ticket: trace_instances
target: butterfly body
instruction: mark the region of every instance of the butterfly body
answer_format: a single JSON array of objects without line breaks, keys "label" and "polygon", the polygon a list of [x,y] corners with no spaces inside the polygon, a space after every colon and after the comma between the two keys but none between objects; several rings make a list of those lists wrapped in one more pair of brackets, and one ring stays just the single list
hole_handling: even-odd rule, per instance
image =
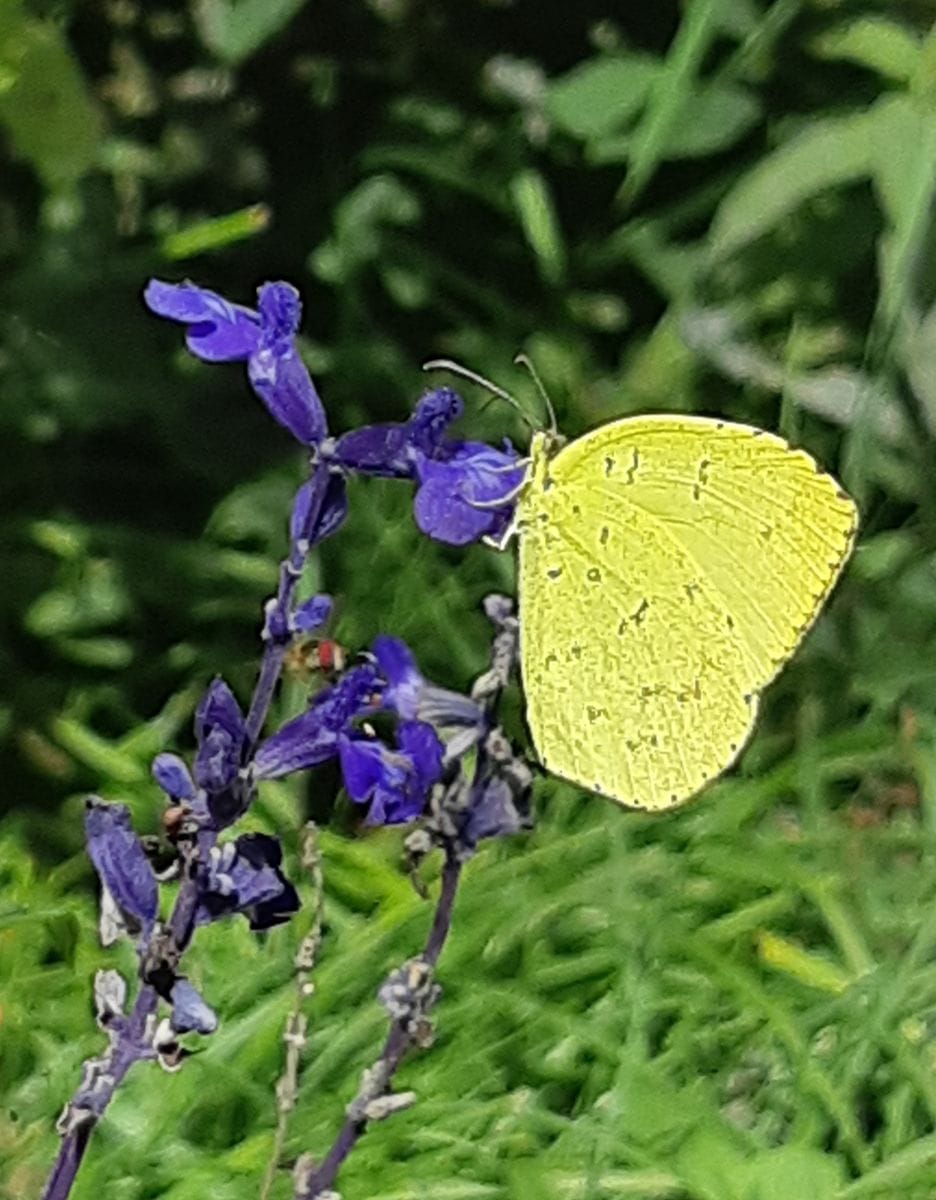
[{"label": "butterfly body", "polygon": [[851,550],[857,522],[854,503],[808,454],[759,429],[710,418],[662,414],[611,421],[556,451],[548,435],[535,435],[529,477],[518,508],[522,668],[530,729],[541,761],[552,772],[634,808],[665,809],[685,800],[733,763],[754,725],[759,694],[788,659],[822,607]]}]

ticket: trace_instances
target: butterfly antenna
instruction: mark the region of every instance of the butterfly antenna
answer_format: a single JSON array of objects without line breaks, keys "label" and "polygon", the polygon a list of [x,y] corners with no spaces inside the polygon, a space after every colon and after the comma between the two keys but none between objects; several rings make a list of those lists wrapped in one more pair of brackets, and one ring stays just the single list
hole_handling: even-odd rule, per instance
[{"label": "butterfly antenna", "polygon": [[455,375],[466,379],[486,389],[493,395],[503,400],[516,410],[520,417],[532,432],[536,432],[536,427],[515,397],[485,377],[452,360],[444,359],[427,360],[423,365],[423,371],[445,370]]},{"label": "butterfly antenna", "polygon": [[550,397],[531,359],[524,353],[518,353],[514,359],[514,363],[525,367],[530,374],[545,406],[549,419],[549,431],[552,436],[558,437],[558,424],[555,410]]}]

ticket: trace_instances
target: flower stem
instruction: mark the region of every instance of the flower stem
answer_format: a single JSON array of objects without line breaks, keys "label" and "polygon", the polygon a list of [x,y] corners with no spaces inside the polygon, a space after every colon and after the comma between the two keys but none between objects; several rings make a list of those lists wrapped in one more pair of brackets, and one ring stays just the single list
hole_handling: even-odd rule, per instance
[{"label": "flower stem", "polygon": [[[40,1200],[66,1200],[69,1196],[92,1133],[131,1066],[142,1059],[155,1057],[148,1039],[150,1023],[158,1008],[158,995],[153,987],[143,982],[124,1028],[114,1037],[108,1050],[99,1058],[87,1060],[83,1081],[64,1113],[59,1127],[64,1129],[59,1150]],[[328,467],[317,461],[311,479],[313,495],[301,528],[293,531],[288,557],[281,562],[276,605],[286,615],[293,607],[295,591],[306,562],[327,489]],[[285,649],[271,639],[266,645],[247,718],[246,754],[251,755],[261,734],[279,677]],[[198,895],[194,871],[187,868],[168,924],[180,958],[191,940]],[[204,830],[198,839],[197,856],[203,859],[216,839],[213,831]]]},{"label": "flower stem", "polygon": [[[66,1109],[61,1121],[65,1129],[59,1151],[40,1200],[65,1200],[69,1195],[92,1133],[126,1074],[134,1063],[151,1054],[147,1040],[147,1027],[157,1008],[158,999],[155,990],[150,985],[143,985],[123,1029],[102,1057],[85,1062],[85,1075],[76,1096]],[[93,1084],[93,1106],[79,1103],[79,1096]]]},{"label": "flower stem", "polygon": [[301,941],[294,960],[296,990],[293,1004],[283,1037],[286,1048],[284,1070],[276,1086],[277,1118],[273,1147],[260,1191],[260,1200],[268,1200],[274,1184],[286,1141],[289,1118],[298,1100],[298,1085],[301,1054],[306,1045],[307,1019],[304,1008],[314,989],[310,978],[322,940],[324,921],[324,884],[315,823],[309,822],[303,830],[301,857],[302,865],[311,877],[314,898],[311,926]]},{"label": "flower stem", "polygon": [[[367,1128],[368,1119],[359,1115],[359,1106],[352,1101],[348,1115],[331,1148],[320,1164],[310,1168],[301,1158],[297,1170],[294,1200],[313,1200],[330,1190],[342,1165]],[[455,899],[463,864],[450,855],[443,868],[441,889],[433,920],[421,958],[430,968],[436,965],[450,930]],[[406,1018],[399,1018],[392,1021],[381,1055],[368,1074],[380,1078],[386,1090],[407,1052],[417,1042]]]},{"label": "flower stem", "polygon": [[[295,591],[304,569],[327,490],[330,469],[323,461],[316,461],[310,481],[314,493],[301,528],[296,531],[287,556],[280,565],[278,588],[275,603],[280,612],[287,613],[293,608]],[[263,653],[259,674],[246,720],[246,739],[244,753],[249,757],[253,752],[259,739],[269,711],[287,648],[272,638],[266,645]]]}]

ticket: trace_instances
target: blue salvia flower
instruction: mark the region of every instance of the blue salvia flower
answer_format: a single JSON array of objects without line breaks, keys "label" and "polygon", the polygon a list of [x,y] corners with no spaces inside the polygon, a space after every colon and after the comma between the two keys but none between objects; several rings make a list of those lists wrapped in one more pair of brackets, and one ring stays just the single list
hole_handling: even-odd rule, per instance
[{"label": "blue salvia flower", "polygon": [[404,721],[419,720],[430,723],[445,739],[445,758],[450,759],[460,757],[481,737],[486,725],[484,713],[480,706],[469,697],[434,684],[424,678],[409,647],[400,639],[387,635],[380,635],[373,642],[374,657],[384,681],[383,705]]},{"label": "blue salvia flower", "polygon": [[318,445],[327,434],[325,412],[308,371],[295,345],[295,337],[300,323],[301,305],[298,294],[290,285],[283,283],[265,283],[259,290],[260,338],[256,349],[248,358],[248,376],[255,392],[263,400],[271,414],[303,444],[309,446]]},{"label": "blue salvia flower", "polygon": [[144,291],[144,301],[155,314],[187,325],[186,344],[193,355],[207,362],[246,361],[260,346],[260,317],[256,311],[229,302],[217,294],[187,281],[179,284],[168,283],[152,279]]},{"label": "blue salvia flower", "polygon": [[380,710],[382,686],[376,666],[366,663],[349,669],[335,684],[317,694],[307,712],[289,722],[259,746],[253,764],[255,778],[259,780],[278,778],[326,762],[338,754],[340,737],[357,719]]},{"label": "blue salvia flower", "polygon": [[172,802],[185,802],[190,806],[196,801],[197,789],[187,766],[179,756],[168,752],[158,754],[153,761],[151,769],[155,780]]},{"label": "blue salvia flower", "polygon": [[425,394],[418,402],[411,417],[405,422],[395,422],[369,425],[342,435],[336,439],[329,452],[330,458],[346,470],[369,475],[398,478],[416,478],[418,455],[433,457],[446,452],[443,448],[447,427],[463,413],[464,403],[457,393],[448,388],[441,388]]},{"label": "blue salvia flower", "polygon": [[[342,472],[407,479],[417,483],[414,512],[417,525],[426,535],[448,544],[464,545],[482,538],[499,538],[510,526],[525,471],[509,442],[503,449],[446,437],[448,426],[463,412],[463,402],[451,388],[441,388],[424,395],[407,422],[375,424],[329,440],[324,409],[295,343],[302,307],[296,290],[284,282],[266,283],[259,288],[257,311],[230,303],[213,292],[190,283],[171,284],[152,279],[143,298],[154,313],[186,324],[188,350],[206,361],[246,361],[250,383],[273,417],[304,445],[316,448],[323,459]],[[330,518],[322,521],[316,541],[329,535],[345,517],[343,484],[337,474],[329,485],[333,492],[322,509]]]},{"label": "blue salvia flower", "polygon": [[509,443],[502,451],[483,443],[457,440],[446,436],[448,425],[464,411],[462,399],[451,389],[441,388],[422,397],[408,422],[367,426],[336,439],[333,460],[347,469],[362,473],[412,479],[419,483],[415,500],[415,517],[420,530],[434,539],[459,546],[486,537],[500,537],[512,519],[516,494],[526,472]]},{"label": "blue salvia flower", "polygon": [[[339,681],[316,696],[307,712],[292,720],[260,745],[252,765],[255,780],[278,778],[338,757],[347,793],[354,802],[370,805],[366,821],[371,824],[392,824],[412,820],[425,810],[430,792],[442,775],[445,761],[462,754],[481,737],[486,728],[483,710],[470,698],[427,682],[419,671],[409,648],[399,639],[384,636],[374,640],[374,661],[351,668]],[[394,713],[398,721],[391,745],[379,740],[362,721],[382,710]]]},{"label": "blue salvia flower", "polygon": [[258,292],[257,311],[230,303],[215,293],[188,282],[173,284],[151,279],[144,293],[144,300],[153,313],[187,325],[186,345],[192,354],[208,362],[247,361],[250,383],[273,417],[304,445],[315,446],[326,436],[327,426],[323,405],[294,343],[301,316],[301,303],[296,289],[283,282],[263,284]]},{"label": "blue salvia flower", "polygon": [[510,446],[501,451],[482,443],[468,441],[448,444],[446,457],[418,455],[416,469],[419,486],[415,497],[414,515],[420,530],[434,539],[455,545],[464,545],[487,537],[497,539],[507,530],[513,517],[517,492],[525,477],[525,468],[517,465],[518,457]]},{"label": "blue salvia flower", "polygon": [[196,755],[194,765],[194,783],[205,798],[205,805],[216,828],[223,828],[239,816],[244,806],[241,770],[246,740],[246,723],[240,706],[227,684],[219,676],[211,684],[196,709],[195,718]]},{"label": "blue salvia flower", "polygon": [[344,783],[349,796],[356,803],[370,803],[367,824],[396,824],[413,820],[424,811],[430,791],[442,774],[443,745],[432,726],[425,722],[413,720],[403,722],[397,727],[393,749],[376,738],[352,729],[339,735],[338,749]]},{"label": "blue salvia flower", "polygon": [[125,805],[105,802],[98,797],[89,797],[86,805],[85,824],[87,850],[102,884],[124,915],[141,928],[143,939],[149,936],[158,913],[158,886],[152,867],[137,836],[133,832],[129,810]]},{"label": "blue salvia flower", "polygon": [[174,980],[168,997],[172,1006],[170,1025],[173,1031],[180,1034],[190,1032],[208,1035],[217,1030],[218,1020],[217,1015],[194,986],[187,979],[179,977]]},{"label": "blue salvia flower", "polygon": [[263,930],[288,920],[299,908],[298,893],[281,871],[282,851],[279,841],[274,837],[259,833],[243,834],[232,842],[212,847],[206,863],[199,865],[199,897],[195,920],[200,925],[234,913],[242,913],[247,917],[252,930]]}]

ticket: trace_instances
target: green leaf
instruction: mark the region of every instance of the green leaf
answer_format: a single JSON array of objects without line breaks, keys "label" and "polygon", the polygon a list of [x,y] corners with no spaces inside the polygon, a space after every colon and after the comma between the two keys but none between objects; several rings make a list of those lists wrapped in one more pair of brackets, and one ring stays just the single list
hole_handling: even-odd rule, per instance
[{"label": "green leaf", "polygon": [[235,65],[247,60],[266,42],[283,28],[304,5],[307,0],[196,0],[194,11],[197,28],[203,42],[217,57],[228,64]]},{"label": "green leaf", "polygon": [[109,626],[124,618],[129,612],[129,598],[125,584],[115,564],[107,559],[88,559],[68,585],[50,590],[39,596],[24,616],[24,626],[37,637],[48,637],[83,633]]},{"label": "green leaf", "polygon": [[696,87],[684,104],[682,118],[671,129],[665,145],[665,159],[702,157],[720,152],[732,145],[755,125],[761,116],[762,106],[753,93],[742,87],[718,83]]},{"label": "green leaf", "polygon": [[72,661],[87,666],[115,671],[127,668],[133,660],[134,650],[132,643],[124,639],[100,637],[98,638],[62,638],[57,640],[55,644],[60,654]]},{"label": "green leaf", "polygon": [[381,257],[385,227],[413,225],[418,220],[422,209],[414,192],[391,174],[376,174],[364,180],[342,200],[335,214],[333,235],[314,250],[310,260],[314,272],[327,282],[335,284],[347,281],[365,264]]},{"label": "green leaf", "polygon": [[869,113],[875,189],[891,228],[881,240],[879,317],[889,329],[911,296],[916,279],[915,266],[928,230],[931,210],[936,193],[936,109],[905,94],[884,99]]},{"label": "green leaf", "polygon": [[94,164],[101,131],[98,113],[91,99],[82,74],[56,24],[35,19],[25,12],[18,0],[6,0],[0,7],[0,124],[7,127],[17,153],[31,163],[48,189],[70,189]]},{"label": "green leaf", "polygon": [[847,990],[851,982],[851,977],[836,964],[804,949],[787,938],[769,931],[761,931],[756,940],[760,959],[766,966],[786,974],[809,986],[838,996]]},{"label": "green leaf", "polygon": [[539,172],[531,169],[517,173],[510,182],[510,190],[527,240],[534,252],[543,277],[548,284],[556,285],[562,280],[566,265],[564,244],[548,183]]},{"label": "green leaf", "polygon": [[680,1146],[677,1157],[677,1173],[688,1185],[692,1195],[700,1200],[749,1200],[744,1185],[747,1172],[747,1161],[742,1151],[740,1138],[713,1124],[697,1130]]},{"label": "green leaf", "polygon": [[689,101],[703,62],[721,25],[723,0],[690,0],[666,59],[664,70],[653,83],[645,110],[635,134],[628,171],[623,190],[623,198],[631,204],[638,197],[652,176],[657,166],[665,157],[668,141]]},{"label": "green leaf", "polygon": [[936,1135],[928,1135],[917,1140],[898,1151],[889,1158],[837,1193],[837,1200],[856,1200],[874,1197],[878,1200],[903,1195],[902,1189],[916,1183],[931,1185],[936,1175]]},{"label": "green leaf", "polygon": [[907,27],[882,17],[874,16],[863,16],[838,25],[814,38],[810,44],[810,50],[819,58],[834,61],[849,61],[869,69],[888,79],[906,83],[912,79],[920,64],[921,54],[921,40]]},{"label": "green leaf", "polygon": [[762,1152],[748,1165],[745,1200],[800,1200],[807,1196],[812,1200],[831,1200],[838,1195],[844,1176],[843,1163],[838,1159],[810,1147],[790,1145]]},{"label": "green leaf", "polygon": [[606,136],[620,131],[634,118],[644,105],[652,85],[662,70],[661,60],[648,55],[626,54],[612,58],[592,60],[575,68],[567,74],[549,84],[546,101],[547,111],[557,126],[565,132],[584,139]]},{"label": "green leaf", "polygon": [[721,258],[733,253],[773,229],[807,200],[829,188],[852,182],[871,173],[874,161],[872,142],[875,110],[841,117],[830,117],[814,123],[762,160],[727,195],[718,208],[711,229],[712,257]]},{"label": "green leaf", "polygon": [[76,949],[82,933],[81,925],[75,912],[65,910],[46,918],[45,925],[45,931],[57,955],[70,966],[74,965]]},{"label": "green leaf", "polygon": [[[697,87],[685,101],[682,120],[675,123],[668,133],[661,155],[661,159],[701,158],[721,151],[732,145],[758,121],[762,112],[761,104],[751,92],[741,87],[714,83]],[[627,161],[632,155],[635,139],[630,135],[597,139],[589,145],[589,159],[596,163]]]},{"label": "green leaf", "polygon": [[271,217],[270,209],[264,204],[255,204],[243,209],[218,217],[202,221],[167,235],[159,245],[164,257],[170,260],[178,260],[196,256],[210,250],[218,249],[254,236],[268,229]]}]

